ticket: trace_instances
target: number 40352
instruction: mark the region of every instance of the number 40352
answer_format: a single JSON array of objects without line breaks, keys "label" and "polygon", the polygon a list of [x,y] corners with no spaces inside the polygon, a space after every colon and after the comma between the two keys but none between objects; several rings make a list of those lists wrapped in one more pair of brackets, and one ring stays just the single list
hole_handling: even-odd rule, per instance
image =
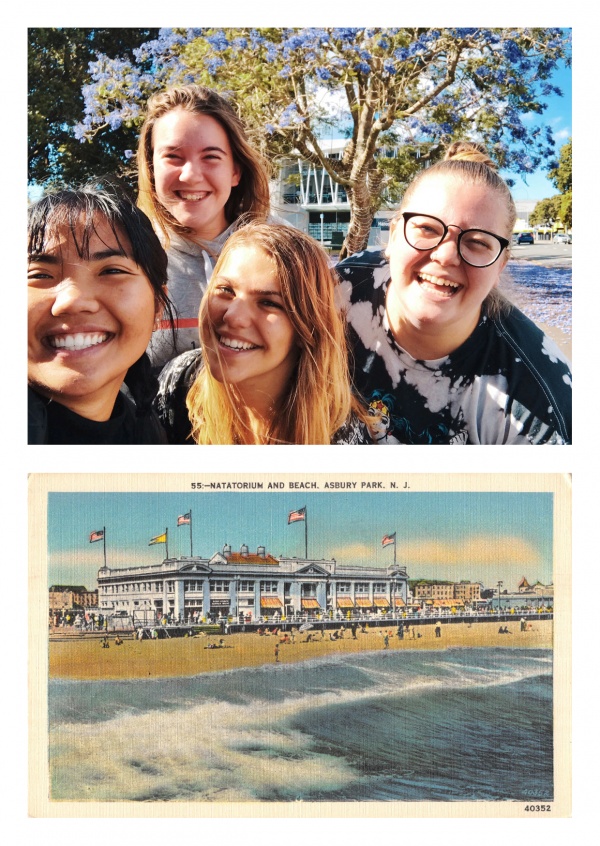
[{"label": "number 40352", "polygon": [[524,810],[527,812],[551,812],[551,805],[547,804],[543,804],[541,805],[526,805]]}]

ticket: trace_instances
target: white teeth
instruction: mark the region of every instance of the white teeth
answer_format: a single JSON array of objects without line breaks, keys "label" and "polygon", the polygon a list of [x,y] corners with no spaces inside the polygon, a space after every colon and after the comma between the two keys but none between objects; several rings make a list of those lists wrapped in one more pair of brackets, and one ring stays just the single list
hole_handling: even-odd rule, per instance
[{"label": "white teeth", "polygon": [[179,196],[184,200],[188,201],[197,201],[203,199],[207,196],[209,192],[189,193],[179,192]]},{"label": "white teeth", "polygon": [[452,282],[452,281],[429,275],[430,274],[420,273],[418,277],[422,280],[438,286],[450,287],[456,289],[462,286],[458,283]]},{"label": "white teeth", "polygon": [[244,342],[236,339],[231,339],[220,337],[220,343],[223,345],[233,349],[248,350],[257,348],[257,346],[248,342]]},{"label": "white teeth", "polygon": [[48,342],[51,347],[59,349],[64,349],[72,351],[77,351],[97,345],[107,340],[109,336],[108,333],[91,333],[87,334],[79,333],[72,335],[48,336]]}]

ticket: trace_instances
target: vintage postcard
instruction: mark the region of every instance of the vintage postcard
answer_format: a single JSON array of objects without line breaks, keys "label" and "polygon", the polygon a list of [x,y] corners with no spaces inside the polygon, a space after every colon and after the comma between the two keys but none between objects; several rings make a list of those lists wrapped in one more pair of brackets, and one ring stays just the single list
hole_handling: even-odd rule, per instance
[{"label": "vintage postcard", "polygon": [[555,474],[210,474],[41,474],[30,476],[30,815],[37,817],[567,817],[571,810],[571,618],[571,484],[568,476]]}]

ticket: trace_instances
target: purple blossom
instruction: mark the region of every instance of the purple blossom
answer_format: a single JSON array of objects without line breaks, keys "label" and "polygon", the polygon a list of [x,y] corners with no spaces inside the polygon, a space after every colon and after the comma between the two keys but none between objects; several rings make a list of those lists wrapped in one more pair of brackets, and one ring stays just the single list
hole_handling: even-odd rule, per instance
[{"label": "purple blossom", "polygon": [[256,30],[252,30],[249,35],[251,43],[252,48],[255,50],[260,46],[264,44],[266,41],[265,37],[261,35]]},{"label": "purple blossom", "polygon": [[219,57],[207,57],[204,63],[209,73],[213,76],[215,76],[219,67],[223,66],[225,63],[223,59]]},{"label": "purple blossom", "polygon": [[332,32],[333,38],[337,40],[349,42],[353,42],[356,38],[359,30],[355,28],[334,28]]},{"label": "purple blossom", "polygon": [[507,40],[503,46],[503,50],[504,54],[509,61],[516,64],[522,57],[522,53],[518,45],[512,40]]},{"label": "purple blossom", "polygon": [[318,67],[316,70],[316,75],[320,80],[325,81],[332,78],[332,74],[327,68],[323,67]]},{"label": "purple blossom", "polygon": [[206,41],[218,52],[222,52],[229,47],[229,42],[226,37],[224,32],[221,30],[212,35],[206,36]]},{"label": "purple blossom", "polygon": [[278,50],[275,44],[268,42],[267,45],[266,55],[265,57],[267,62],[272,63],[276,61],[278,57]]},{"label": "purple blossom", "polygon": [[128,149],[124,151],[124,155],[127,160],[131,159],[135,156],[134,151]]},{"label": "purple blossom", "polygon": [[359,62],[354,65],[356,72],[362,73],[366,75],[370,74],[371,70],[370,65],[364,61]]}]

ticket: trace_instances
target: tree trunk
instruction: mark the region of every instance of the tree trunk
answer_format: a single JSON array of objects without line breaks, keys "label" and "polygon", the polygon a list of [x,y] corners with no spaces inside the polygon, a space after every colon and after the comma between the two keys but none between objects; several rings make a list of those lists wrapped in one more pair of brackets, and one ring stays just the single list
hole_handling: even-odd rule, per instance
[{"label": "tree trunk", "polygon": [[339,260],[365,249],[368,243],[371,226],[379,198],[379,191],[373,196],[368,183],[367,173],[360,175],[352,188],[347,190],[350,207],[351,215],[348,233],[345,239],[339,255]]}]

